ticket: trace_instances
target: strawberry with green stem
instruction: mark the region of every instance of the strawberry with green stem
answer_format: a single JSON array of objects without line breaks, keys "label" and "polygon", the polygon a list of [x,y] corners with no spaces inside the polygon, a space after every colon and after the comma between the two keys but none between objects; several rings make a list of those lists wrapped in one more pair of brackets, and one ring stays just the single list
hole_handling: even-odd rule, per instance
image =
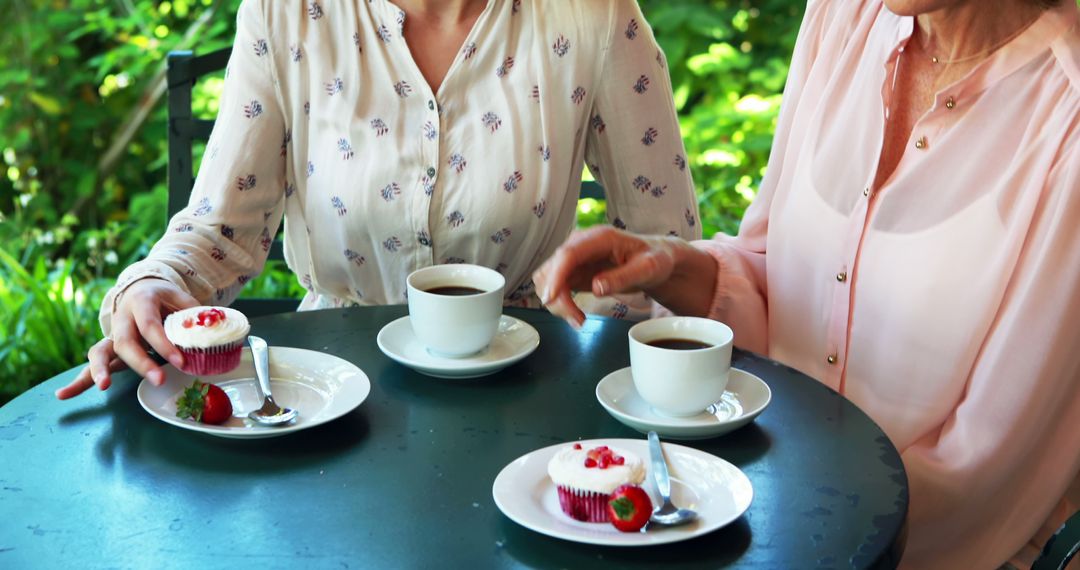
[{"label": "strawberry with green stem", "polygon": [[192,385],[184,390],[177,402],[177,416],[183,418],[190,418],[196,421],[208,424],[222,424],[230,418],[233,410],[230,399],[221,388],[215,385],[195,380]]},{"label": "strawberry with green stem", "polygon": [[646,492],[639,486],[630,484],[624,484],[613,491],[607,504],[607,512],[611,523],[619,530],[623,532],[636,532],[643,528],[648,521],[653,511],[652,501]]}]

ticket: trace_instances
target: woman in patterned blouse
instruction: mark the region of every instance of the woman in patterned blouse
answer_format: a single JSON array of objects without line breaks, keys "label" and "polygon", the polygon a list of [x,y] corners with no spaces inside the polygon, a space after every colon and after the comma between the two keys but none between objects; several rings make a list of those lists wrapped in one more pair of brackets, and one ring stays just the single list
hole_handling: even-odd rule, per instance
[{"label": "woman in patterned blouse", "polygon": [[89,351],[90,366],[57,397],[68,398],[94,384],[107,388],[112,370],[128,365],[155,384],[163,381],[163,371],[146,355],[145,343],[177,366],[182,359],[163,334],[160,315],[185,306],[229,303],[244,283],[259,273],[284,213],[286,260],[308,292],[300,309],[405,302],[405,278],[412,270],[433,264],[467,262],[495,268],[507,277],[507,303],[538,307],[530,273],[564,241],[574,227],[581,172],[586,164],[606,190],[610,223],[642,232],[692,238],[700,236],[695,198],[677,121],[665,59],[634,0],[291,0],[246,0],[239,9],[237,34],[226,76],[223,100],[188,207],[176,215],[148,257],[126,269],[105,298],[99,319],[107,337]]},{"label": "woman in patterned blouse", "polygon": [[764,353],[810,375],[853,402],[879,423],[901,454],[910,486],[907,544],[900,567],[920,569],[1027,567],[1054,531],[1080,504],[1080,32],[1077,0],[811,0],[793,58],[767,174],[736,235],[691,244],[668,238],[641,238],[606,228],[578,235],[535,276],[548,308],[576,323],[582,316],[568,292],[578,286],[604,294],[641,288],[674,312],[711,316],[731,324],[737,346]]}]

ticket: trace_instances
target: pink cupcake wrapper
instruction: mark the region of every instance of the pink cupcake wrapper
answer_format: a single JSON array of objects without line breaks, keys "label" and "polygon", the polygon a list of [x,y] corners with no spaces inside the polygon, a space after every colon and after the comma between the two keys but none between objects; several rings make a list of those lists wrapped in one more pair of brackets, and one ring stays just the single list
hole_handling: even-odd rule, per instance
[{"label": "pink cupcake wrapper", "polygon": [[610,498],[610,494],[601,493],[570,488],[559,484],[557,488],[560,506],[564,513],[576,520],[585,522],[600,523],[610,522],[607,512],[607,503]]},{"label": "pink cupcake wrapper", "polygon": [[178,347],[185,359],[183,372],[193,375],[214,375],[226,373],[234,369],[239,365],[243,340],[238,340],[230,343],[209,347]]}]

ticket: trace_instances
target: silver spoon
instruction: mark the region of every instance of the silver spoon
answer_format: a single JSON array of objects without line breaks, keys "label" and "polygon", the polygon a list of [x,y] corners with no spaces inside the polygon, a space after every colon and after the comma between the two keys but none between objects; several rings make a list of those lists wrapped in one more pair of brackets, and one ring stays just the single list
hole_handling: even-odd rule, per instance
[{"label": "silver spoon", "polygon": [[668,469],[656,431],[649,431],[648,436],[651,464],[655,482],[663,504],[656,508],[650,518],[650,522],[667,526],[680,525],[694,520],[698,515],[695,511],[676,507],[670,500],[670,482]]},{"label": "silver spoon", "polygon": [[261,408],[250,413],[248,417],[255,422],[262,425],[271,426],[282,425],[291,421],[297,417],[298,412],[293,409],[280,407],[274,400],[271,394],[268,355],[268,345],[264,339],[254,336],[249,336],[248,341],[251,349],[260,391],[264,398]]}]

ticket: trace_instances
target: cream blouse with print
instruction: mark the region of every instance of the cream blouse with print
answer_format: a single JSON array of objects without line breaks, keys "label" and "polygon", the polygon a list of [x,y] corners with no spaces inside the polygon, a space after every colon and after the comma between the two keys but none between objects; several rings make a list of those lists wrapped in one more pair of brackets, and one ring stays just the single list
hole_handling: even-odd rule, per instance
[{"label": "cream blouse with print", "polygon": [[100,320],[107,333],[115,295],[133,281],[150,275],[172,280],[206,303],[227,304],[261,268],[284,212],[286,260],[308,291],[301,309],[405,302],[405,278],[412,270],[432,264],[466,262],[496,268],[507,277],[507,303],[536,305],[530,273],[564,241],[574,226],[583,163],[606,189],[610,223],[644,233],[700,237],[695,196],[676,117],[665,59],[634,0],[489,0],[453,62],[437,94],[431,92],[402,36],[405,13],[388,0],[245,0],[238,13],[238,27],[218,117],[188,207],[176,215],[148,257],[125,270],[104,303]]},{"label": "cream blouse with print", "polygon": [[817,0],[809,3],[791,67],[767,175],[736,236],[698,243],[714,255],[722,269],[711,314],[733,326],[739,346],[761,352],[812,376],[855,403],[881,426],[900,452],[910,486],[907,541],[900,567],[915,569],[997,568],[1008,560],[1025,568],[1058,525],[1080,506],[1080,15],[1074,0],[1064,0],[956,83],[941,87],[931,108],[917,121],[895,171],[881,187],[873,186],[892,95],[889,87],[913,30],[913,18],[893,15],[879,0]]}]

